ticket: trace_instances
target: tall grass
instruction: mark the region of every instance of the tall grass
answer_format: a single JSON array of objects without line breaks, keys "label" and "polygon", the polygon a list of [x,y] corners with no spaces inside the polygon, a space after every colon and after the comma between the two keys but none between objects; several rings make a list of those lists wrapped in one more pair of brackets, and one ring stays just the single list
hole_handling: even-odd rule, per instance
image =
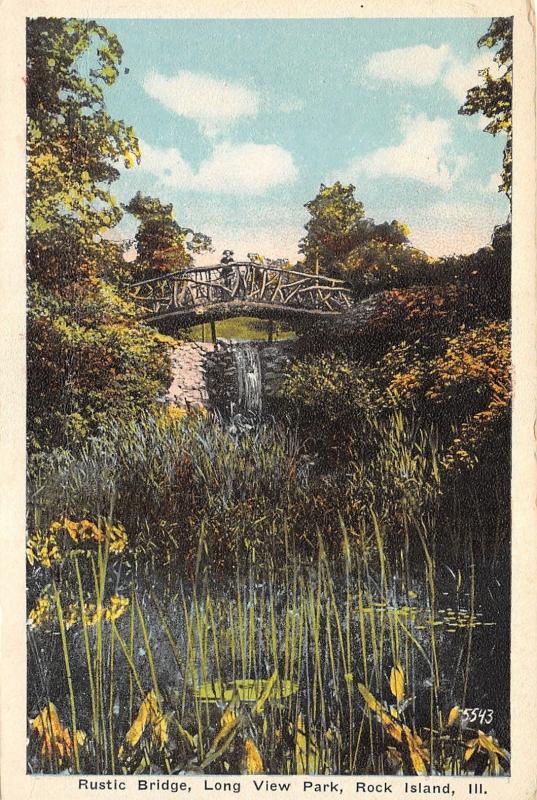
[{"label": "tall grass", "polygon": [[340,545],[340,517],[352,535],[372,511],[399,535],[419,506],[422,512],[435,510],[440,487],[437,446],[433,432],[407,422],[397,413],[387,422],[366,419],[344,459],[325,470],[317,452],[293,430],[279,423],[256,424],[238,416],[230,425],[214,419],[192,417],[177,421],[162,415],[159,419],[148,415],[126,425],[114,425],[75,451],[58,450],[33,457],[30,463],[29,500],[33,527],[45,527],[60,516],[119,518],[145,556],[161,563],[165,552],[171,558],[179,550],[195,561],[210,551],[210,561],[224,566],[242,556],[280,560],[291,538],[302,554],[316,554],[320,534],[325,549]]},{"label": "tall grass", "polygon": [[[159,420],[147,418],[90,441],[76,453],[58,452],[33,459],[29,484],[31,527],[44,533],[55,520],[66,543],[57,559],[36,559],[30,573],[30,606],[53,587],[54,606],[44,620],[34,616],[29,633],[29,706],[33,721],[29,764],[33,770],[114,773],[152,770],[233,773],[262,770],[271,773],[455,773],[475,769],[463,756],[477,733],[450,709],[464,707],[476,679],[474,649],[481,633],[472,550],[459,546],[466,559],[450,566],[456,588],[445,601],[446,574],[437,535],[447,513],[438,446],[433,433],[396,414],[387,424],[371,420],[366,453],[358,437],[349,461],[326,476],[307,447],[293,433],[275,426],[251,427],[242,419],[227,428],[215,419]],[[473,748],[487,771],[506,769],[506,757],[491,735]],[[80,534],[69,540],[68,520],[96,520],[92,541]],[[130,546],[121,553],[108,534],[120,520],[127,529]],[[468,528],[459,517],[449,534],[468,536]],[[123,606],[115,613],[112,598],[120,596]],[[46,708],[50,725],[39,723]],[[55,726],[50,703],[59,715]],[[91,530],[79,522],[77,532]]]},{"label": "tall grass", "polygon": [[[448,710],[464,703],[463,695],[471,676],[472,655],[464,626],[450,639],[437,627],[435,601],[427,579],[428,565],[421,583],[415,577],[414,590],[391,576],[382,546],[365,561],[347,546],[336,563],[320,550],[315,565],[307,567],[291,560],[284,576],[273,566],[259,573],[254,567],[216,585],[205,577],[196,585],[184,578],[176,581],[175,591],[140,580],[132,582],[130,610],[116,621],[101,620],[67,632],[60,614],[53,624],[68,639],[69,662],[77,665],[75,682],[65,669],[61,675],[47,670],[58,640],[40,629],[29,632],[34,644],[30,675],[37,669],[43,674],[44,692],[34,699],[35,706],[53,700],[67,723],[75,707],[77,726],[89,734],[80,752],[80,769],[87,772],[122,772],[154,767],[166,771],[202,769],[207,772],[241,772],[241,750],[247,737],[254,740],[267,772],[293,774],[306,771],[299,761],[306,759],[309,771],[331,774],[384,773],[392,770],[387,761],[391,740],[385,728],[364,705],[359,686],[364,686],[388,709],[396,704],[387,679],[393,665],[400,665],[406,680],[405,705],[396,717],[424,739],[434,771],[445,772],[446,753],[456,749],[451,732],[447,731]],[[151,692],[156,699],[158,717],[166,721],[167,735],[160,741],[154,734],[154,725],[146,724],[144,736],[130,749],[125,744],[138,709]],[[226,705],[232,702],[241,721],[239,734],[217,758],[207,760]],[[261,713],[255,713],[255,705],[272,675],[277,679]],[[455,654],[462,658],[462,665],[449,688],[441,682],[455,667]],[[297,745],[297,731],[306,731],[302,744],[312,752],[304,756]],[[463,770],[461,741],[456,764]],[[40,764],[38,751],[31,760],[36,769]],[[119,756],[121,744],[128,754]],[[111,586],[103,592],[103,604]]]}]

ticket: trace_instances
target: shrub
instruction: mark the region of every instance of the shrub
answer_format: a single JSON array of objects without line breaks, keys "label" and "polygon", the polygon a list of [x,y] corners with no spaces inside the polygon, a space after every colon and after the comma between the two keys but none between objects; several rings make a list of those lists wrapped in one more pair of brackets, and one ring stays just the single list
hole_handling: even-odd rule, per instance
[{"label": "shrub", "polygon": [[28,413],[30,444],[32,448],[48,447],[82,440],[109,419],[129,419],[144,409],[156,406],[158,396],[170,379],[166,340],[155,331],[137,322],[130,306],[119,298],[107,284],[95,279],[88,282],[71,286],[67,294],[58,295],[35,286],[30,287],[31,305],[28,321]]},{"label": "shrub", "polygon": [[375,371],[371,366],[358,365],[344,355],[332,353],[317,355],[309,355],[291,365],[277,394],[290,410],[294,407],[298,411],[298,415],[311,426],[313,434],[322,432],[325,427],[347,426],[359,426],[361,418],[375,411],[380,402],[380,387],[375,384]]},{"label": "shrub", "polygon": [[[439,426],[447,449],[446,466],[471,466],[478,460],[486,443],[492,441],[497,424],[504,425],[509,413],[510,383],[510,344],[508,323],[483,320],[472,328],[460,323],[449,335],[425,336],[398,342],[387,349],[374,365],[364,359],[352,361],[347,356],[332,354],[309,355],[291,366],[280,389],[281,398],[298,409],[298,416],[309,425],[318,426],[321,430],[334,429],[341,441],[342,429],[360,430],[364,422],[379,414],[386,414],[398,409],[408,413],[418,413]],[[445,299],[439,298],[432,312],[433,318],[443,321],[446,317],[452,321],[451,310],[456,308],[457,291]],[[425,299],[432,290],[403,304],[402,313],[419,320],[425,304]],[[400,292],[395,290],[390,295],[393,302]],[[385,319],[380,312],[377,319]]]}]

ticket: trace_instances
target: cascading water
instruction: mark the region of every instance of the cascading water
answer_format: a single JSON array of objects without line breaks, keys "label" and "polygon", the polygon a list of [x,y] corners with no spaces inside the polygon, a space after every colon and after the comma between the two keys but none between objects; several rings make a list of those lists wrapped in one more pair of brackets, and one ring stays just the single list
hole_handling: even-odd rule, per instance
[{"label": "cascading water", "polygon": [[238,394],[237,398],[238,406],[244,411],[260,415],[262,408],[262,377],[261,364],[258,347],[248,342],[234,344],[233,353],[237,378]]}]

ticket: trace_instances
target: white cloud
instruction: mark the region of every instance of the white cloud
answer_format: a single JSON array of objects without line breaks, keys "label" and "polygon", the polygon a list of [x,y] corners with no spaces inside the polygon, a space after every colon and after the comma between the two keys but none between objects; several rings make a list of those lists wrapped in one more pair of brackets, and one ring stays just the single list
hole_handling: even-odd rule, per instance
[{"label": "white cloud", "polygon": [[491,52],[487,51],[479,54],[476,58],[469,62],[465,63],[452,59],[446,72],[443,77],[443,84],[458,102],[463,103],[465,99],[468,89],[482,82],[482,77],[478,74],[481,69],[489,68],[493,77],[497,77],[499,73],[498,67],[493,60]]},{"label": "white cloud", "polygon": [[150,96],[156,99],[169,109],[179,115],[196,121],[205,133],[212,135],[225,128],[240,118],[246,116],[256,116],[259,110],[259,97],[255,91],[243,85],[218,79],[208,74],[181,71],[173,77],[167,77],[156,72],[150,73],[144,80],[143,87]]},{"label": "white cloud", "polygon": [[298,224],[295,228],[286,224],[285,219],[281,218],[277,227],[256,226],[246,227],[231,226],[224,228],[211,226],[210,231],[214,250],[212,254],[204,253],[196,256],[196,263],[201,265],[206,264],[214,264],[218,259],[219,255],[224,249],[231,248],[237,259],[246,259],[248,253],[254,252],[270,258],[287,258],[294,264],[298,258],[298,242],[304,232]]},{"label": "white cloud", "polygon": [[196,171],[185,161],[178,150],[174,148],[161,149],[153,147],[145,142],[141,142],[142,160],[141,169],[154,175],[160,184],[173,188],[199,192],[258,195],[277,185],[291,182],[297,178],[298,171],[289,152],[276,144],[262,145],[252,143],[234,144],[227,141],[216,144],[210,156],[202,162]]},{"label": "white cloud", "polygon": [[492,193],[499,193],[499,187],[502,182],[501,172],[498,172],[491,175],[487,184],[483,187],[485,192]]},{"label": "white cloud", "polygon": [[195,176],[189,164],[184,160],[179,151],[175,148],[160,148],[154,147],[143,141],[140,141],[141,156],[141,163],[138,169],[153,174],[162,185],[179,188],[185,187],[193,181]]},{"label": "white cloud", "polygon": [[490,51],[483,51],[469,62],[463,62],[455,56],[447,43],[435,48],[425,44],[412,47],[375,52],[366,64],[366,71],[369,76],[382,80],[421,86],[430,86],[441,81],[446,90],[460,103],[464,102],[467,90],[481,81],[478,71],[488,67],[494,77],[498,77],[499,70]]},{"label": "white cloud", "polygon": [[430,119],[423,113],[414,118],[406,118],[401,122],[402,142],[397,145],[378,149],[366,155],[354,158],[338,177],[352,180],[356,174],[364,174],[373,178],[388,176],[416,181],[447,190],[451,187],[468,162],[467,156],[453,154],[451,146],[452,142],[451,123],[447,120],[440,118]]},{"label": "white cloud", "polygon": [[451,57],[450,48],[446,43],[436,48],[426,45],[421,45],[378,52],[373,54],[366,65],[366,71],[371,77],[401,83],[409,83],[424,86],[433,84],[437,81],[443,68]]}]

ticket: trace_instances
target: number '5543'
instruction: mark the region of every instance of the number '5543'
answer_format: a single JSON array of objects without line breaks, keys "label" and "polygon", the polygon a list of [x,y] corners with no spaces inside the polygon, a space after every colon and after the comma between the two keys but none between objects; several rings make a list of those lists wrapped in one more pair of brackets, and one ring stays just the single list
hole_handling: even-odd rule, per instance
[{"label": "number '5543'", "polygon": [[494,713],[493,709],[469,708],[462,709],[463,718],[468,722],[475,722],[479,721],[482,724],[491,724],[493,720],[493,715]]}]

